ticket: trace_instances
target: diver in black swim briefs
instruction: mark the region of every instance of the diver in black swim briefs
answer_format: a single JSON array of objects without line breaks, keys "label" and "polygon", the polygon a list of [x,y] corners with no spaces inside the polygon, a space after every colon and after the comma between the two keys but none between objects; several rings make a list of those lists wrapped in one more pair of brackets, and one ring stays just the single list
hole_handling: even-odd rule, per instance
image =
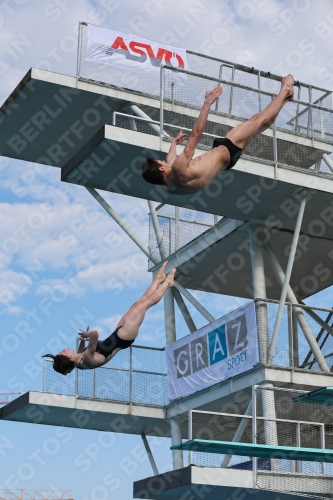
[{"label": "diver in black swim briefs", "polygon": [[262,111],[254,116],[249,120],[238,125],[227,133],[226,138],[215,139],[212,150],[194,158],[195,149],[204,130],[208,117],[211,105],[222,95],[222,87],[217,87],[210,92],[206,92],[205,100],[198,118],[194,125],[190,136],[182,153],[177,157],[176,146],[185,140],[187,135],[181,132],[173,139],[165,161],[148,158],[142,163],[142,176],[149,183],[162,185],[165,190],[175,194],[186,194],[198,192],[203,189],[222,171],[233,167],[238,160],[244,148],[259,134],[272,125],[285,103],[293,99],[294,95],[294,78],[290,74],[282,79],[280,92],[272,102]]},{"label": "diver in black swim briefs", "polygon": [[[109,337],[103,341],[98,340],[98,332],[94,330],[90,331],[88,326],[86,330],[80,330],[81,341],[77,353],[72,349],[68,348],[63,350],[55,356],[48,354],[42,357],[51,357],[53,360],[53,368],[61,374],[66,375],[72,371],[75,367],[83,370],[96,368],[105,364],[117,354],[121,350],[129,347],[134,341],[138,334],[139,328],[148,309],[160,301],[167,289],[174,286],[174,276],[177,269],[174,269],[165,277],[165,269],[168,262],[164,262],[151,285],[144,294],[129,310],[120,320],[115,331]],[[85,349],[85,339],[89,339],[88,345]]]}]

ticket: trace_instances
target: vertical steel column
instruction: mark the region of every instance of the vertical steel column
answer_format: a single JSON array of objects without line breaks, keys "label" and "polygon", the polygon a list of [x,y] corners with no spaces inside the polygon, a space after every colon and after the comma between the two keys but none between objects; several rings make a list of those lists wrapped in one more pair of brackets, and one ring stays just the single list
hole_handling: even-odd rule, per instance
[{"label": "vertical steel column", "polygon": [[294,310],[294,306],[291,305],[292,317],[292,324],[293,344],[293,363],[294,363],[293,367],[298,368],[299,368],[299,352],[298,331],[298,324],[297,317]]},{"label": "vertical steel column", "polygon": [[146,436],[144,432],[142,432],[141,435],[142,440],[145,448],[151,465],[155,476],[159,474],[154,458],[152,453]]},{"label": "vertical steel column", "polygon": [[[181,421],[179,415],[170,418],[171,436],[172,446],[182,443],[181,426]],[[179,469],[184,467],[183,460],[183,452],[180,450],[172,450],[173,464],[173,469]]]},{"label": "vertical steel column", "polygon": [[288,261],[281,293],[280,300],[275,323],[274,330],[269,352],[268,363],[271,364],[273,359],[277,341],[282,319],[283,311],[287,295],[291,274],[295,256],[302,222],[306,203],[306,196],[303,196],[301,201],[297,218],[291,246],[290,248]]},{"label": "vertical steel column", "polygon": [[[276,421],[275,399],[274,394],[274,390],[266,389],[262,389],[261,393],[262,397],[263,415],[265,419],[264,424],[265,444],[276,446],[278,445],[278,437]],[[278,460],[271,459],[271,469],[275,471],[279,470],[279,464]],[[273,389],[273,384],[269,383],[262,384],[263,387],[272,387]]]},{"label": "vertical steel column", "polygon": [[[265,277],[262,245],[259,238],[260,236],[260,226],[250,225],[249,232],[252,271],[253,285],[253,291],[254,299],[260,298],[265,299],[266,295]],[[269,336],[268,319],[267,304],[264,302],[256,302],[256,312],[258,333],[259,349],[259,356],[260,362],[264,364],[267,363],[267,358],[269,343]]]},{"label": "vertical steel column", "polygon": [[158,218],[155,206],[153,201],[149,200],[148,199],[148,204],[151,217],[157,242],[157,244],[160,254],[162,260],[166,259],[166,253],[163,241],[163,239],[159,224]]},{"label": "vertical steel column", "polygon": [[[296,297],[292,289],[289,284],[287,296],[289,302],[293,303],[294,312],[297,318],[297,320],[310,347],[317,362],[321,370],[325,372],[330,372],[329,368],[324,357],[312,332],[310,326],[309,326],[301,308],[297,307],[298,302]],[[284,273],[280,264],[277,259],[273,250],[269,242],[267,242],[263,246],[272,268],[279,282],[281,287],[285,278]]]}]

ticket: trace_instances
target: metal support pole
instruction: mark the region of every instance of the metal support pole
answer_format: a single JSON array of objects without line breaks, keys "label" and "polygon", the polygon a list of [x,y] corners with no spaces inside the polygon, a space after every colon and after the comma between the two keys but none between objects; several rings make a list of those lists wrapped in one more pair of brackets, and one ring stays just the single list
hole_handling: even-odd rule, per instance
[{"label": "metal support pole", "polygon": [[[154,202],[148,200],[148,203],[155,233],[160,254],[162,259],[166,259],[166,254],[162,236],[160,228],[157,214]],[[178,290],[174,288],[172,291],[175,299],[187,325],[191,333],[197,330],[195,325],[187,308],[185,303]]]},{"label": "metal support pole", "polygon": [[142,432],[141,435],[142,440],[145,448],[151,465],[155,476],[159,474],[154,458],[152,453],[146,436],[144,432]]},{"label": "metal support pole", "polygon": [[[254,299],[261,298],[266,299],[266,294],[265,277],[262,245],[260,241],[260,226],[250,225],[249,232],[253,284],[253,291]],[[268,319],[267,304],[264,302],[255,302],[258,332],[259,350],[259,358],[261,363],[265,364],[267,361],[267,357],[269,345],[269,336]]]},{"label": "metal support pole", "polygon": [[[124,231],[134,242],[149,259],[155,264],[159,264],[159,261],[151,255],[151,253],[149,249],[142,241],[131,229],[127,224],[97,192],[95,189],[89,187],[85,187],[87,190],[106,211]],[[210,323],[216,320],[194,297],[193,297],[190,292],[186,289],[180,284],[175,280],[175,286],[187,299]]]},{"label": "metal support pole", "polygon": [[198,330],[189,312],[187,307],[178,290],[174,288],[173,291],[174,297],[178,306],[187,325],[191,333],[193,333]]},{"label": "metal support pole", "polygon": [[[247,426],[250,422],[250,419],[246,418],[245,418],[243,419],[242,419],[233,437],[232,442],[239,442]],[[230,461],[232,457],[232,455],[225,455],[222,462],[221,463],[220,467],[228,467]],[[252,415],[252,401],[251,401],[248,406],[244,414],[246,416]]]},{"label": "metal support pole", "polygon": [[333,174],[333,162],[328,156],[325,152],[322,156],[324,161],[331,171]]},{"label": "metal support pole", "polygon": [[[124,109],[126,112],[130,111],[130,112],[139,117],[146,119],[149,126],[153,131],[159,135],[162,133],[162,136],[165,136],[171,138],[171,136],[170,136],[164,132],[163,131],[163,126],[162,128],[157,124],[148,122],[153,121],[149,116],[136,105],[134,104],[129,104],[131,105],[127,105]],[[135,122],[135,118],[131,120]]]},{"label": "metal support pole", "polygon": [[[263,415],[265,418],[264,422],[264,426],[265,444],[269,445],[278,446],[278,437],[276,419],[275,403],[274,390],[266,389],[262,389],[261,393],[262,395],[262,399]],[[275,471],[279,471],[279,464],[278,460],[271,459],[271,470]],[[266,384],[261,384],[265,387],[273,387],[274,384],[268,383]]]},{"label": "metal support pole", "polygon": [[[181,421],[179,415],[170,418],[171,436],[172,446],[183,443],[182,442],[181,425]],[[179,469],[184,467],[183,460],[183,452],[180,450],[172,450],[173,464],[173,469]]]},{"label": "metal support pole", "polygon": [[296,315],[294,310],[294,306],[291,306],[292,316],[292,324],[293,344],[293,363],[294,363],[293,367],[295,368],[299,368],[299,351],[298,330],[298,326],[297,315]]},{"label": "metal support pole", "polygon": [[[325,372],[330,372],[329,368],[308,324],[302,310],[296,306],[298,302],[294,293],[292,289],[289,284],[287,295],[288,301],[294,303],[294,312],[297,318],[297,320],[311,349],[316,360],[321,370]],[[271,246],[269,242],[266,242],[263,246],[270,263],[275,274],[279,282],[281,287],[285,278],[284,273],[280,264],[277,259]]]},{"label": "metal support pole", "polygon": [[274,356],[277,341],[282,319],[283,311],[287,295],[291,274],[295,256],[302,222],[306,203],[306,196],[304,196],[301,201],[297,218],[294,232],[291,246],[290,248],[288,261],[281,293],[279,305],[275,323],[273,335],[269,352],[268,363],[271,364]]},{"label": "metal support pole", "polygon": [[164,295],[164,306],[165,324],[166,342],[166,346],[176,341],[176,333],[175,318],[174,301],[174,297],[171,289],[169,288]]},{"label": "metal support pole", "polygon": [[163,261],[166,257],[166,253],[163,241],[163,237],[161,232],[157,214],[155,206],[153,201],[149,200],[148,199],[148,204],[153,225],[156,238],[161,258]]},{"label": "metal support pole", "polygon": [[211,323],[215,321],[215,317],[210,314],[194,297],[194,296],[190,294],[191,293],[176,281],[175,282],[175,286],[190,303],[206,318],[209,323]]}]

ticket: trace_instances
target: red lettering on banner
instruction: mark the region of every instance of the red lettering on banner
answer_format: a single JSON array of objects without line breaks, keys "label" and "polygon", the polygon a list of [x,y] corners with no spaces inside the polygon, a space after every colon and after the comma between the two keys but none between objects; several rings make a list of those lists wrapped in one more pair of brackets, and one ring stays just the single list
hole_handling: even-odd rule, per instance
[{"label": "red lettering on banner", "polygon": [[154,58],[155,58],[154,52],[153,51],[150,45],[141,43],[139,42],[131,41],[129,45],[130,49],[134,52],[143,55],[147,55],[145,51],[139,49],[141,48],[146,49],[147,52],[149,57]]},{"label": "red lettering on banner", "polygon": [[128,49],[122,37],[118,36],[112,45],[111,48],[118,49],[119,47],[123,50],[128,51]]}]

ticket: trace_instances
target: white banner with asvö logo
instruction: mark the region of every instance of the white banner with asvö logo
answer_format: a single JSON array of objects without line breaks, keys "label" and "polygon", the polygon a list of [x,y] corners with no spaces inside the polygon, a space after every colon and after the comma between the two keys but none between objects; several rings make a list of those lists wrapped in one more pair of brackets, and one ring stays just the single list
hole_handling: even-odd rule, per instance
[{"label": "white banner with asv\u00f6 logo", "polygon": [[[133,35],[91,25],[88,24],[88,38],[84,58],[92,62],[100,63],[114,66],[139,72],[147,73],[159,77],[161,64],[183,69],[188,69],[186,50],[163,44],[149,40]],[[176,72],[168,72],[169,78],[178,83],[185,83],[187,78],[184,74]]]},{"label": "white banner with asv\u00f6 logo", "polygon": [[171,400],[194,393],[252,368],[259,362],[256,318],[254,302],[251,302],[193,333],[166,347],[169,399]]}]

